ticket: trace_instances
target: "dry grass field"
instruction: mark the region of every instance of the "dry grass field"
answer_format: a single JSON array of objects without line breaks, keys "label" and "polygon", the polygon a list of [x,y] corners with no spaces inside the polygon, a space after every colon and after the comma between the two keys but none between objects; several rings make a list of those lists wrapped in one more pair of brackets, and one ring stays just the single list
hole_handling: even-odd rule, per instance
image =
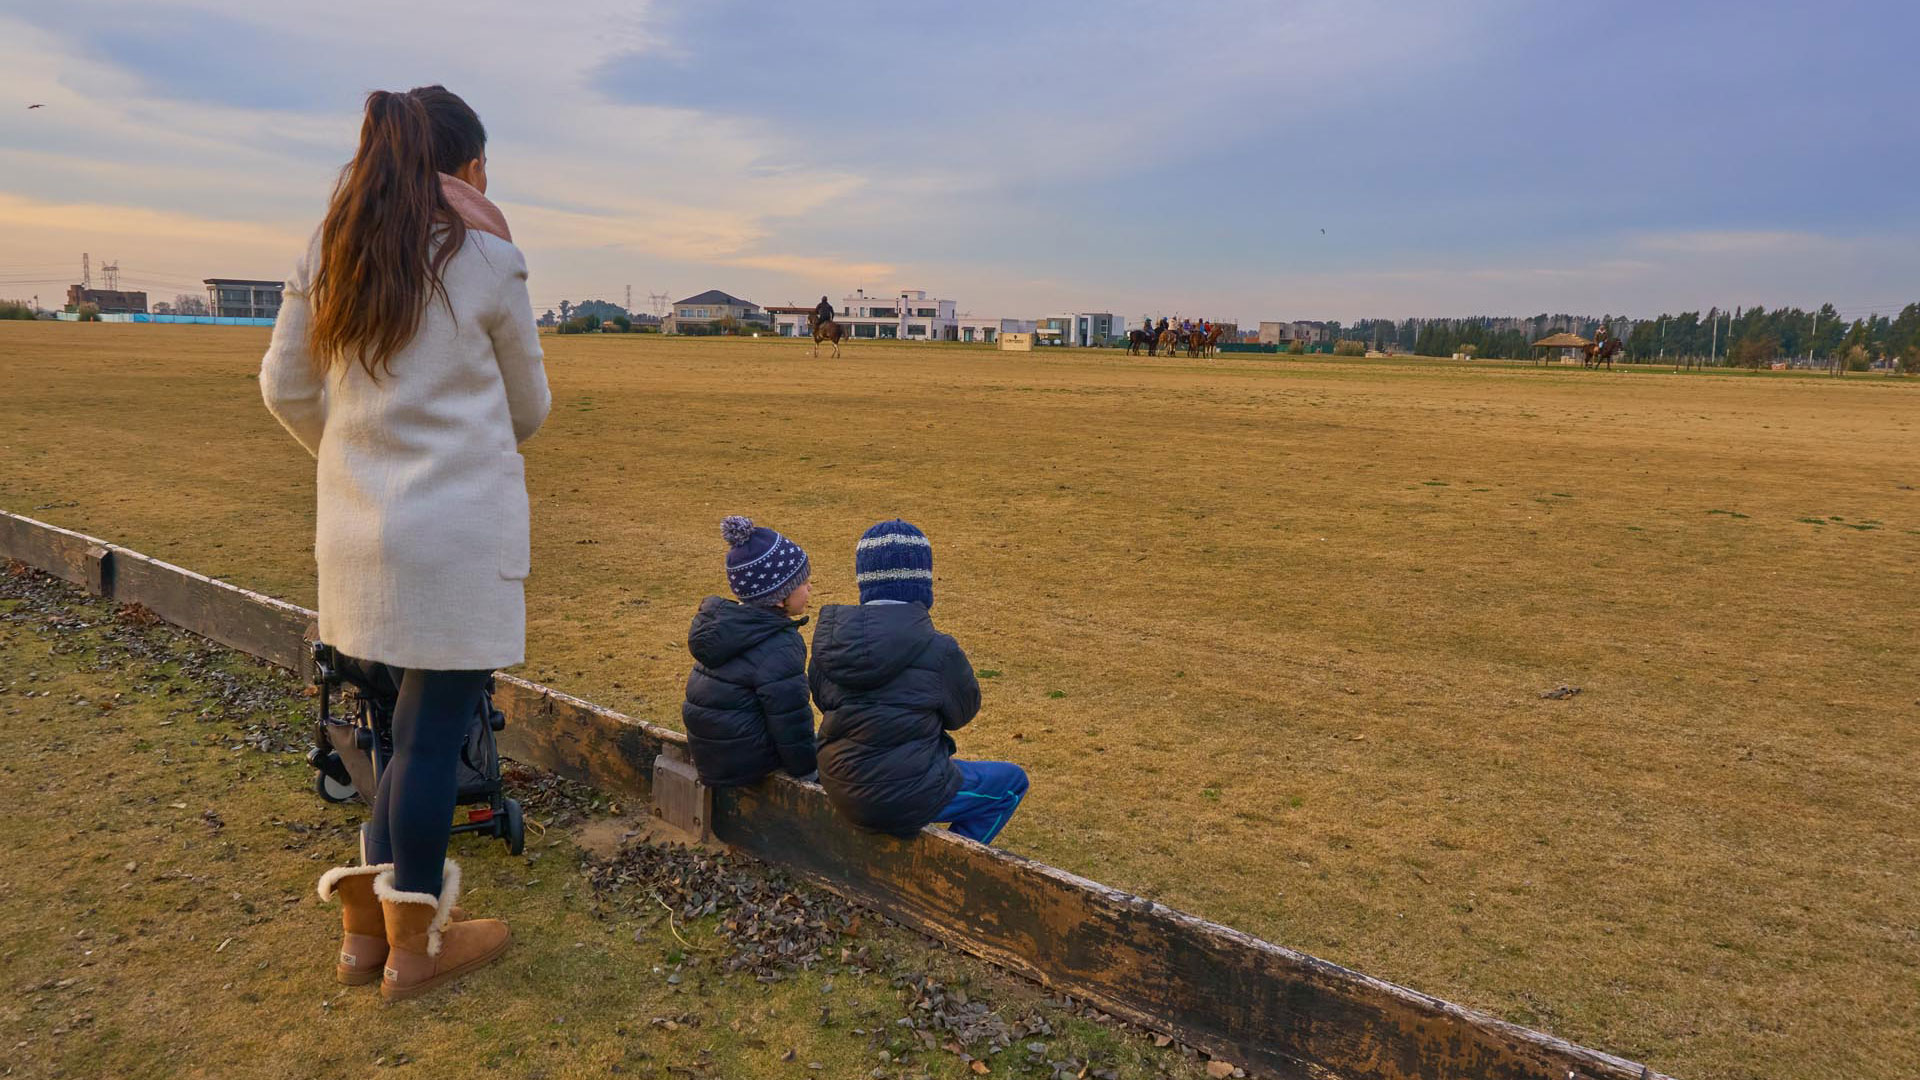
[{"label": "dry grass field", "polygon": [[[1879,377],[1710,376],[1455,364],[1225,358],[1212,363],[854,343],[836,363],[786,342],[547,338],[555,410],[527,451],[535,512],[529,675],[638,715],[677,726],[686,623],[701,595],[724,588],[719,518],[744,512],[797,538],[815,558],[817,602],[850,602],[853,540],[872,521],[900,514],[936,543],[936,622],[957,636],[982,674],[987,704],[961,750],[1025,763],[1035,790],[1003,845],[1331,959],[1688,1077],[1896,1077],[1920,1074],[1920,656],[1920,384]],[[264,332],[194,327],[0,323],[0,505],[310,604],[312,464],[261,408],[254,378]]]}]

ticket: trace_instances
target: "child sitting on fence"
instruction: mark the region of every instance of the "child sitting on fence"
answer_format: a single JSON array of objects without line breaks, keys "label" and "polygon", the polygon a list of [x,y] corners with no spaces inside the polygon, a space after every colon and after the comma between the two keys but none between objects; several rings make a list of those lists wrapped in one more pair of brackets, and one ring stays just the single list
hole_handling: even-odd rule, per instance
[{"label": "child sitting on fence", "polygon": [[804,551],[787,538],[744,517],[730,516],[722,522],[722,535],[730,547],[725,561],[729,584],[739,603],[716,595],[704,599],[689,629],[688,647],[696,662],[688,679],[682,717],[700,780],[710,786],[750,786],[780,767],[795,777],[810,778],[816,771],[813,716],[805,674],[806,647],[799,632],[810,597],[810,563]]},{"label": "child sitting on fence", "polygon": [[819,743],[821,781],[835,809],[860,828],[910,837],[929,823],[944,822],[957,834],[988,844],[999,834],[1029,788],[1023,769],[1010,763],[957,760],[951,732],[969,723],[980,709],[980,688],[968,660],[954,639],[935,630],[929,612],[933,602],[931,545],[924,533],[903,520],[875,524],[858,542],[856,568],[861,604],[824,606],[814,634],[809,680],[813,698],[822,713]]}]

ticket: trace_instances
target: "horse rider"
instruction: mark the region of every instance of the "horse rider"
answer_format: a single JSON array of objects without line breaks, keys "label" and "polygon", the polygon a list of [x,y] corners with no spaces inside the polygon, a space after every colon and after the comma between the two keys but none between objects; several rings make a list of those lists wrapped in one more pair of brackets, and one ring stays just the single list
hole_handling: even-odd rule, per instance
[{"label": "horse rider", "polygon": [[819,303],[813,310],[814,326],[817,327],[833,320],[835,312],[834,306],[824,294]]},{"label": "horse rider", "polygon": [[1157,326],[1153,331],[1156,337],[1167,332],[1169,328],[1169,318],[1163,315],[1159,320]]}]

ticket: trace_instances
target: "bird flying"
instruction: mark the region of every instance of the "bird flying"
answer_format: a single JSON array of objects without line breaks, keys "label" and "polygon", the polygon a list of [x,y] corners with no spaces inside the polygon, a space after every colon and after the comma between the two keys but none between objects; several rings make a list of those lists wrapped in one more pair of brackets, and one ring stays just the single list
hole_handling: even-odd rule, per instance
[{"label": "bird flying", "polygon": [[44,103],[38,103],[36,104],[31,104],[27,106],[28,110],[38,109],[44,107]]}]

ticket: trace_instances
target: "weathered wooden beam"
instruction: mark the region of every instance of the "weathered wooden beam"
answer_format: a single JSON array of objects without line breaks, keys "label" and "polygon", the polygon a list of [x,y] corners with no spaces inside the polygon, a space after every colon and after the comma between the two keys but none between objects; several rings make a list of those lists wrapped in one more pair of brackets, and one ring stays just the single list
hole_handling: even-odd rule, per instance
[{"label": "weathered wooden beam", "polygon": [[[709,823],[719,840],[855,897],[899,922],[1267,1076],[1334,1080],[1668,1080],[1646,1068],[1314,958],[1027,859],[933,830],[908,840],[857,832],[836,817],[818,786],[778,776],[757,787],[716,791]],[[307,671],[312,612],[63,529],[0,511],[0,557],[21,561],[124,602],[138,602],[175,625],[294,670]],[[497,679],[496,702],[510,719],[500,741],[503,754],[612,792],[651,799],[655,757],[686,758],[685,735],[504,674]]]},{"label": "weathered wooden beam", "polygon": [[0,557],[15,559],[74,584],[84,587],[89,585],[87,551],[104,543],[88,536],[0,510]]},{"label": "weathered wooden beam", "polygon": [[1031,860],[935,830],[909,840],[856,832],[838,819],[817,787],[781,777],[751,789],[723,789],[716,794],[712,828],[719,840],[869,903],[899,921],[1147,1027],[1166,1032],[1230,1061],[1276,1076],[1369,1080],[1472,1078],[1478,1080],[1643,1080],[1657,1075],[1641,1067],[1267,942]]},{"label": "weathered wooden beam", "polygon": [[495,703],[509,720],[498,739],[501,754],[606,791],[644,799],[651,798],[653,762],[661,753],[685,757],[685,737],[681,733],[653,725],[514,676],[496,676]]},{"label": "weathered wooden beam", "polygon": [[116,602],[141,604],[163,620],[220,643],[304,675],[311,661],[304,635],[314,614],[309,610],[115,546],[112,550],[111,596]]}]

